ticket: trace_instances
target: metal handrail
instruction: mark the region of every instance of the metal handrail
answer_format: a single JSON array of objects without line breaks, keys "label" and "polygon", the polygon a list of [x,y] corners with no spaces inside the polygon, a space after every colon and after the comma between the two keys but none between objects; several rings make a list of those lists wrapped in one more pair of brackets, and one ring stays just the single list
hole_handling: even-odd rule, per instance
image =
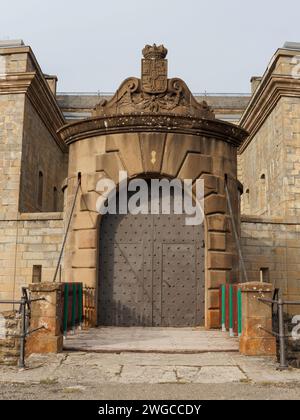
[{"label": "metal handrail", "polygon": [[33,330],[28,330],[26,324],[26,306],[30,311],[30,304],[33,302],[44,301],[47,299],[43,298],[29,299],[27,292],[27,288],[22,288],[22,295],[21,300],[0,300],[0,304],[7,305],[20,305],[19,313],[21,314],[21,331],[20,335],[8,335],[8,337],[13,338],[20,338],[20,350],[19,367],[24,370],[26,366],[25,363],[25,345],[26,337],[33,333],[46,328],[43,326]]},{"label": "metal handrail", "polygon": [[[215,92],[197,92],[192,94],[194,95],[192,96],[201,96],[206,97],[204,96],[213,97],[221,96],[230,97],[251,97],[251,93],[243,93],[219,92],[221,93]],[[112,96],[116,93],[114,92],[104,92],[96,91],[98,92],[92,91],[94,92],[57,92],[56,96],[108,96]]]},{"label": "metal handrail", "polygon": [[64,236],[63,241],[60,252],[55,272],[53,279],[53,283],[55,283],[58,275],[63,255],[67,240],[72,221],[75,208],[78,195],[81,185],[81,173],[79,173],[78,176],[78,180],[74,197],[72,207],[70,213],[68,222],[66,230]]},{"label": "metal handrail", "polygon": [[[283,371],[288,369],[289,367],[287,360],[286,353],[286,338],[291,337],[285,335],[284,322],[284,314],[283,307],[286,305],[290,306],[293,305],[297,306],[300,305],[300,301],[285,301],[282,299],[277,300],[264,298],[258,298],[259,301],[267,304],[278,305],[278,312],[279,332],[271,331],[267,331],[267,332],[278,338],[279,338],[280,354],[280,361],[279,370]],[[263,327],[260,327],[260,329],[265,330]]]}]

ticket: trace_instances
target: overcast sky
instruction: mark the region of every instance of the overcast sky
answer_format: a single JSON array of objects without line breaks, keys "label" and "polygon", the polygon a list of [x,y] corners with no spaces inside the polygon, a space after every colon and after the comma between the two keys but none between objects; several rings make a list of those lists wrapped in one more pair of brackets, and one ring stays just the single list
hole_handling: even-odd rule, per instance
[{"label": "overcast sky", "polygon": [[124,78],[131,76],[139,76],[141,51],[145,44],[162,43],[169,49],[169,76],[180,77],[185,80],[193,92],[246,92],[250,90],[249,81],[251,76],[262,74],[275,50],[286,41],[300,41],[300,0],[292,0],[155,0],[0,0],[0,39],[9,39],[22,38],[26,44],[31,46],[44,72],[59,75],[59,91],[94,91],[108,92],[115,91]]}]

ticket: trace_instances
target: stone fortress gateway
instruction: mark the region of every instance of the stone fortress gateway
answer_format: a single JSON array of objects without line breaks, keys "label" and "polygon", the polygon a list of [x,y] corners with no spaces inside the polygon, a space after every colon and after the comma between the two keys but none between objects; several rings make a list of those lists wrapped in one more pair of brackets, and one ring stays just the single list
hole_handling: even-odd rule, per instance
[{"label": "stone fortress gateway", "polygon": [[[227,175],[236,215],[238,215],[239,187],[237,180],[237,147],[246,135],[242,130],[228,123],[217,121],[206,103],[197,103],[182,79],[168,79],[165,47],[148,46],[143,50],[142,79],[130,78],[124,81],[112,99],[99,104],[93,114],[93,118],[69,124],[60,130],[61,137],[69,147],[69,169],[68,178],[77,181],[78,172],[83,176],[81,201],[74,216],[75,226],[69,240],[66,257],[65,269],[72,268],[72,278],[80,279],[87,263],[92,268],[99,267],[90,273],[90,285],[98,291],[98,323],[103,325],[134,326],[190,326],[205,325],[216,325],[219,314],[209,304],[205,311],[205,302],[213,301],[218,292],[212,283],[211,276],[214,271],[224,270],[224,282],[228,270],[237,278],[237,257],[231,233],[226,225],[227,211],[224,189],[225,175]],[[206,227],[186,227],[182,216],[175,215],[127,216],[106,216],[103,221],[95,212],[98,193],[94,189],[100,177],[105,176],[118,183],[119,171],[127,171],[130,178],[142,177],[147,178],[190,179],[194,181],[202,177],[206,187],[205,207]],[[82,250],[81,238],[83,231],[98,242],[98,249],[87,244]],[[71,204],[74,187],[69,187],[67,193],[72,195],[66,200]],[[90,214],[94,214],[94,220],[85,221]],[[82,230],[77,230],[76,223],[81,223]],[[205,244],[209,242],[210,246],[205,251]]]},{"label": "stone fortress gateway", "polygon": [[[240,238],[248,280],[256,281],[261,279],[281,288],[285,296],[295,300],[299,298],[300,266],[298,262],[299,249],[298,194],[300,134],[299,121],[299,81],[291,76],[291,58],[297,54],[296,45],[278,50],[263,78],[253,78],[253,96],[195,98],[181,78],[168,78],[167,50],[162,46],[146,46],[143,53],[141,78],[132,77],[124,81],[114,95],[100,100],[98,96],[60,95],[56,93],[56,77],[43,74],[30,48],[17,41],[0,44],[0,56],[4,71],[0,78],[1,200],[1,260],[0,299],[18,298],[21,287],[31,283],[52,281],[72,207],[80,173],[81,185],[57,281],[83,282],[87,291],[85,314],[91,325],[118,326],[154,326],[175,327],[194,326],[219,327],[219,288],[221,284],[245,281],[233,232],[236,225]],[[127,171],[131,179],[203,179],[205,184],[205,225],[193,227],[184,225],[185,215],[107,215],[102,217],[95,211],[99,195],[95,186],[104,176],[118,183],[119,171]],[[226,188],[229,192],[233,216],[230,212]]]}]

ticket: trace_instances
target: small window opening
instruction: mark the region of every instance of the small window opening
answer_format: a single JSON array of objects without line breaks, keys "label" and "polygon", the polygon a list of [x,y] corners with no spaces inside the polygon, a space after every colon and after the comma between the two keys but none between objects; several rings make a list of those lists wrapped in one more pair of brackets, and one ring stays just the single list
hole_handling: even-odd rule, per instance
[{"label": "small window opening", "polygon": [[44,177],[42,172],[40,170],[38,178],[38,205],[41,209],[42,208],[43,202],[43,197],[44,181]]},{"label": "small window opening", "polygon": [[32,282],[33,284],[37,283],[41,283],[42,279],[42,266],[40,265],[34,265],[33,267],[32,278]]},{"label": "small window opening", "polygon": [[54,187],[53,190],[53,211],[56,212],[58,211],[58,191],[56,187]]},{"label": "small window opening", "polygon": [[260,271],[260,279],[261,283],[270,283],[270,272],[269,268],[261,268]]}]

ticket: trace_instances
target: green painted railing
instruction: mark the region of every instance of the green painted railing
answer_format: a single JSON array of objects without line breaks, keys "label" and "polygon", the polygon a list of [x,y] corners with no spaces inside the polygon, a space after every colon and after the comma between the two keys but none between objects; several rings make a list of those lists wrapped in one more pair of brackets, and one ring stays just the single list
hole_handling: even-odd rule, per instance
[{"label": "green painted railing", "polygon": [[242,294],[241,290],[238,285],[231,285],[227,284],[220,287],[220,321],[223,333],[229,331],[230,337],[241,336],[242,332]]},{"label": "green painted railing", "polygon": [[82,283],[64,283],[63,302],[63,328],[64,336],[67,336],[68,331],[75,331],[77,327],[81,328],[83,321],[83,287]]}]

